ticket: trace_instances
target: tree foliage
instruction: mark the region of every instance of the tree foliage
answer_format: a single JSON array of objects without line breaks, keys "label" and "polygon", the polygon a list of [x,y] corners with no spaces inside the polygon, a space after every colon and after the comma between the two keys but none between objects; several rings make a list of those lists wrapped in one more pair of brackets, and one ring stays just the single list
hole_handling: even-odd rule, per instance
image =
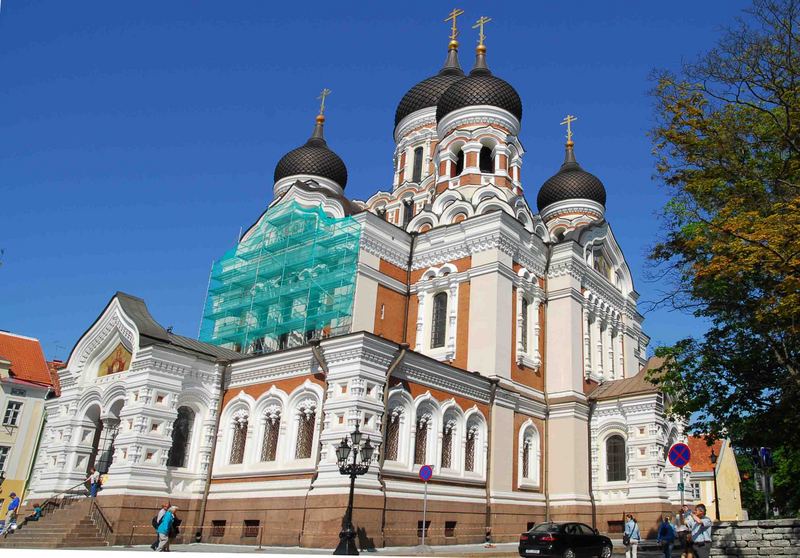
[{"label": "tree foliage", "polygon": [[667,357],[667,363],[653,379],[674,395],[673,413],[691,419],[692,430],[731,437],[738,445],[800,448],[800,429],[797,424],[800,405],[800,167],[800,0],[757,0],[736,26],[725,31],[715,48],[677,73],[661,72],[655,75],[656,127],[652,130],[658,175],[671,196],[663,211],[664,235],[649,253],[655,270],[672,287],[658,303],[694,313],[711,323],[708,331],[702,339],[687,338],[670,347],[658,347],[656,354]]}]

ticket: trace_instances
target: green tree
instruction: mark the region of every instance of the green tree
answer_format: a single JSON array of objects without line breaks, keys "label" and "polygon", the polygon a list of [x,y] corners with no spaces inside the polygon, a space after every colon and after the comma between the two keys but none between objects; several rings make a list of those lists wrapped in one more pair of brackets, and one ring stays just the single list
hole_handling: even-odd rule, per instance
[{"label": "green tree", "polygon": [[[788,455],[800,449],[800,430],[797,423],[800,400],[800,147],[800,0],[757,0],[735,27],[724,32],[716,47],[677,73],[657,72],[654,92],[657,122],[652,132],[658,175],[671,196],[663,211],[664,234],[651,251],[654,273],[671,287],[657,303],[693,313],[707,320],[711,327],[701,339],[686,338],[671,346],[657,348],[656,355],[667,357],[665,365],[651,378],[674,396],[673,413],[689,420],[692,431],[731,437],[738,447],[770,446]],[[781,497],[798,492],[800,483],[795,475]],[[787,499],[777,504],[784,509],[791,507]]]}]

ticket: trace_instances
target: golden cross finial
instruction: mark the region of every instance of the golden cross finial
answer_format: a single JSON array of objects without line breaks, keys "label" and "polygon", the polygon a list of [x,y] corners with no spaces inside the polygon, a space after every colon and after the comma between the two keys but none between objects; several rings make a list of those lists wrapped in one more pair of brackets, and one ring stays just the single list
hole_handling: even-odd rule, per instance
[{"label": "golden cross finial", "polygon": [[452,24],[450,37],[451,43],[457,41],[458,31],[456,23],[456,18],[464,13],[464,10],[458,8],[454,8],[450,13],[448,18],[444,20],[446,22],[452,20]]},{"label": "golden cross finial", "polygon": [[577,117],[568,114],[560,124],[567,126],[567,145],[573,145],[572,136],[573,134],[571,128],[571,123],[577,120]]},{"label": "golden cross finial", "polygon": [[485,35],[484,32],[484,25],[493,20],[485,16],[481,16],[477,21],[475,25],[472,26],[473,29],[480,28],[479,35],[479,46],[484,46]]},{"label": "golden cross finial", "polygon": [[316,98],[321,100],[319,115],[324,115],[325,103],[325,99],[331,92],[332,91],[326,88],[325,88],[321,91],[321,95]]}]

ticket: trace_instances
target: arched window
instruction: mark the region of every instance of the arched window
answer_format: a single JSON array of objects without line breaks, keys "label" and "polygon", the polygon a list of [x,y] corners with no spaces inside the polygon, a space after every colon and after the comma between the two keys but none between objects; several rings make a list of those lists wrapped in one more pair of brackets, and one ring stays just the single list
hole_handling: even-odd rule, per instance
[{"label": "arched window", "polygon": [[526,353],[528,352],[528,302],[524,297],[521,303],[521,337],[520,342],[522,347],[522,351]]},{"label": "arched window", "polygon": [[413,161],[412,182],[419,183],[421,180],[422,174],[423,152],[423,147],[419,147],[415,148],[414,153]]},{"label": "arched window", "polygon": [[492,155],[492,151],[489,147],[483,146],[480,151],[479,156],[479,168],[482,173],[494,173],[494,163]]},{"label": "arched window", "polygon": [[403,412],[403,407],[397,407],[392,410],[390,414],[386,432],[386,438],[385,449],[386,447],[385,459],[397,461],[398,457],[400,430],[400,417]]},{"label": "arched window", "polygon": [[428,413],[418,417],[416,425],[415,452],[414,464],[426,464],[426,455],[428,434],[429,426],[432,420],[432,416]]},{"label": "arched window", "polygon": [[281,409],[279,405],[270,405],[265,412],[265,417],[264,434],[262,443],[261,462],[268,462],[275,461],[276,457],[280,427],[281,419]]},{"label": "arched window", "polygon": [[172,467],[185,467],[187,463],[188,450],[191,437],[192,428],[195,418],[195,413],[190,407],[182,406],[177,409],[177,417],[173,425],[172,436],[172,444],[168,455],[167,466]]},{"label": "arched window", "polygon": [[447,292],[439,292],[433,298],[432,316],[431,339],[431,348],[435,348],[444,347],[445,343],[447,304]]},{"label": "arched window", "polygon": [[463,172],[465,160],[465,155],[463,150],[459,149],[456,162],[454,174],[452,175],[453,177],[458,176]]},{"label": "arched window", "polygon": [[230,458],[230,464],[239,464],[243,463],[246,443],[246,439],[248,427],[248,421],[249,417],[247,411],[240,410],[233,414],[233,435]]},{"label": "arched window", "polygon": [[540,474],[540,439],[538,431],[531,422],[520,431],[519,448],[519,472],[521,484],[538,487]]},{"label": "arched window", "polygon": [[456,424],[456,420],[452,418],[444,421],[442,436],[441,461],[441,468],[452,468],[453,440]]},{"label": "arched window", "polygon": [[311,457],[314,434],[314,428],[316,413],[316,402],[308,398],[299,404],[298,409],[298,421],[297,442],[295,456],[296,459],[303,459]]},{"label": "arched window", "polygon": [[625,439],[619,435],[612,435],[606,441],[606,458],[607,482],[621,481],[625,481],[627,476]]},{"label": "arched window", "polygon": [[476,439],[478,435],[478,425],[472,425],[468,427],[466,435],[465,454],[465,471],[474,472],[475,470],[475,453]]}]

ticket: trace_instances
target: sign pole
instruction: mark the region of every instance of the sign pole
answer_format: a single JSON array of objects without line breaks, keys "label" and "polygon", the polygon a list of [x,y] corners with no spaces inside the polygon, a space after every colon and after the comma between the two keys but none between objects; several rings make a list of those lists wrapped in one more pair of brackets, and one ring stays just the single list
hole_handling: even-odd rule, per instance
[{"label": "sign pole", "polygon": [[681,509],[684,505],[684,469],[682,466],[680,469],[680,484],[679,482],[680,487],[681,507]]},{"label": "sign pole", "polygon": [[422,547],[426,546],[425,545],[426,523],[427,501],[427,487],[428,483],[426,480],[424,483],[424,499],[423,510],[422,533]]}]

